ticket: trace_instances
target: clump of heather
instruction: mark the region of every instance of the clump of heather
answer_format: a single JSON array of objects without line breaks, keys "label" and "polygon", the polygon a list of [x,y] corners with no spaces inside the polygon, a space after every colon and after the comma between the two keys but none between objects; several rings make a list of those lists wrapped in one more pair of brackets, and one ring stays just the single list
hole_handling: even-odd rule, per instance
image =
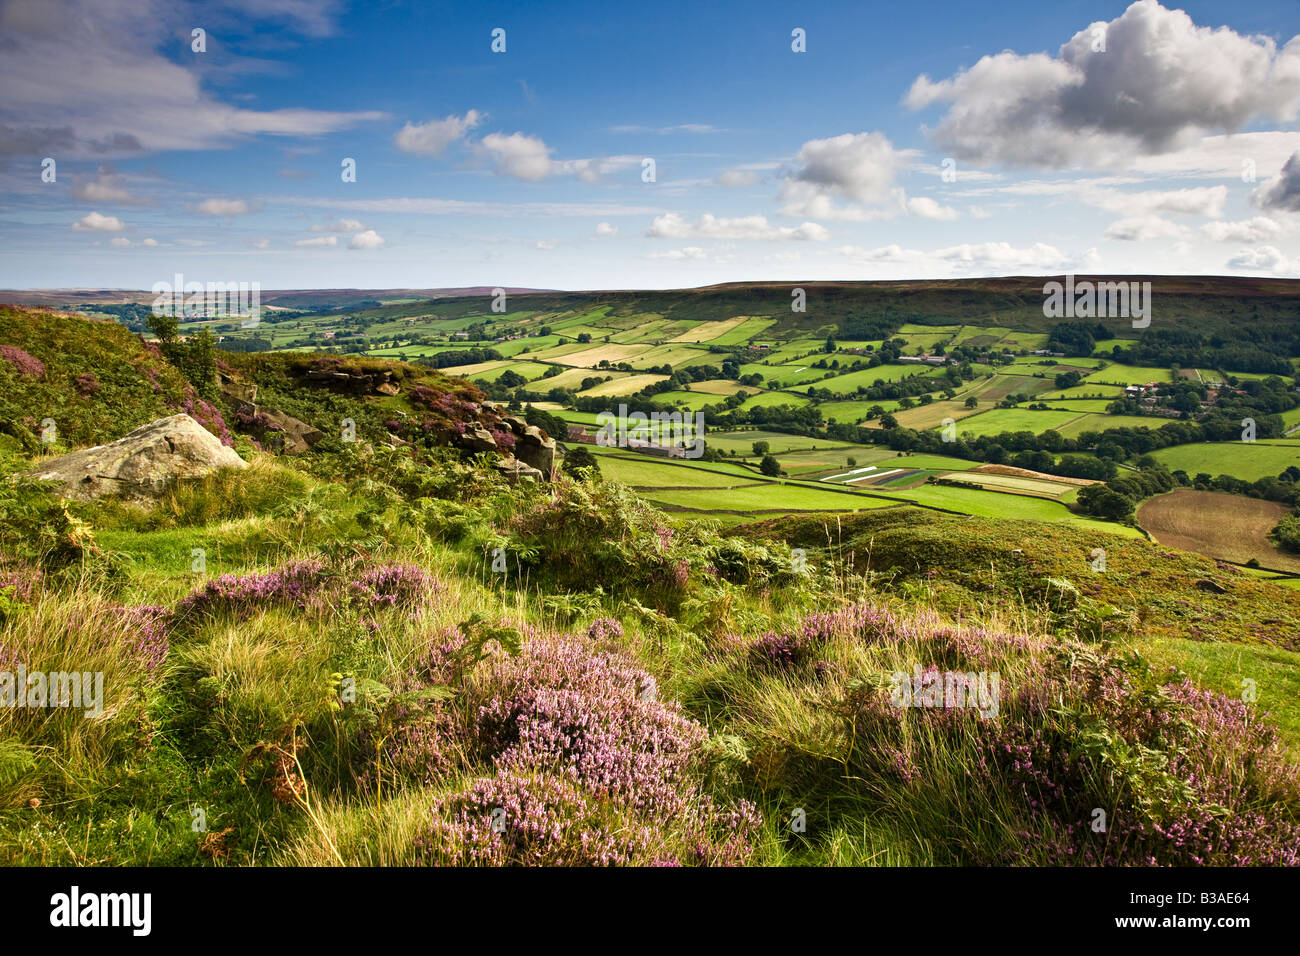
[{"label": "clump of heather", "polygon": [[99,391],[100,385],[96,376],[93,372],[87,372],[77,376],[74,381],[74,387],[78,394],[84,398],[92,395]]},{"label": "clump of heather", "polygon": [[317,595],[328,582],[324,564],[314,560],[302,560],[289,563],[271,572],[241,575],[227,574],[209,581],[201,588],[179,602],[175,614],[181,619],[220,613],[229,613],[242,616],[268,606],[288,606],[306,609],[310,600]]},{"label": "clump of heather", "polygon": [[658,834],[645,823],[629,826],[576,783],[573,774],[528,771],[521,768],[474,781],[467,790],[438,800],[433,807],[433,825],[420,844],[427,861],[452,865],[599,866],[635,863],[655,846]]},{"label": "clump of heather", "polygon": [[587,636],[594,641],[600,642],[623,636],[624,632],[621,624],[617,619],[609,618],[599,618],[590,624],[587,629]]},{"label": "clump of heather", "polygon": [[41,361],[20,348],[10,345],[0,345],[0,358],[9,363],[22,378],[39,379],[44,376],[47,367]]},{"label": "clump of heather", "polygon": [[[906,617],[855,609],[835,620],[811,615],[790,633],[767,635],[749,647],[750,660],[789,671],[810,661],[831,635],[849,636],[894,660],[877,671],[862,669],[863,656],[850,656],[852,645],[836,644],[840,657],[830,668],[818,665],[823,687],[808,682],[818,710],[841,720],[834,757],[811,756],[807,748],[765,743],[755,758],[760,767],[776,767],[806,790],[818,784],[851,790],[853,797],[890,814],[936,813],[949,820],[985,822],[955,827],[950,844],[934,844],[941,857],[974,864],[1211,865],[1300,865],[1300,770],[1287,761],[1276,731],[1252,705],[1195,687],[1185,680],[1157,676],[1137,659],[1118,657],[1093,646],[971,627],[950,627],[928,612]],[[916,669],[925,684],[946,677],[959,687],[993,673],[1000,677],[999,699],[990,712],[946,698],[905,705],[894,694],[892,672]],[[988,807],[999,807],[997,827],[988,827]]]},{"label": "clump of heather", "polygon": [[40,592],[44,586],[44,573],[38,568],[31,567],[14,569],[0,570],[0,593],[5,593],[11,599],[23,603],[30,603]]},{"label": "clump of heather", "polygon": [[830,612],[817,612],[806,615],[794,627],[778,632],[767,632],[750,646],[748,652],[750,665],[760,669],[782,671],[798,669],[813,659],[832,637],[842,636],[869,643],[896,636],[901,623],[890,611],[856,603]]},{"label": "clump of heather", "polygon": [[591,636],[531,633],[516,656],[501,654],[488,658],[471,677],[468,694],[475,705],[472,733],[479,753],[497,772],[434,806],[434,824],[425,848],[435,859],[475,863],[598,865],[637,862],[734,863],[749,857],[760,821],[753,806],[718,807],[701,788],[707,730],[683,714],[679,705],[660,701],[653,677],[618,653],[600,649],[596,641],[615,634],[612,620],[594,622]]},{"label": "clump of heather", "polygon": [[424,603],[443,590],[443,585],[416,565],[396,564],[377,567],[363,572],[350,586],[351,593],[361,601],[380,606],[409,608]]},{"label": "clump of heather", "polygon": [[207,430],[219,438],[224,445],[233,447],[234,439],[229,430],[219,409],[191,392],[184,400],[181,405],[182,411],[192,417]]},{"label": "clump of heather", "polygon": [[151,679],[157,676],[170,650],[168,627],[170,612],[162,606],[141,605],[120,608],[116,611],[127,623],[133,638],[128,649],[132,657],[142,663]]}]

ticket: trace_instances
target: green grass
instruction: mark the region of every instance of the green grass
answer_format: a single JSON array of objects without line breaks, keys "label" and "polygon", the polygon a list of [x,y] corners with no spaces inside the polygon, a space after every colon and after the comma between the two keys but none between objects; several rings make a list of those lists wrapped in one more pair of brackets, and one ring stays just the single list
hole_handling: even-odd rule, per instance
[{"label": "green grass", "polygon": [[1228,474],[1247,481],[1278,475],[1289,466],[1300,465],[1300,448],[1292,444],[1276,444],[1265,441],[1256,442],[1199,443],[1173,446],[1152,452],[1153,456],[1171,471],[1182,470],[1193,476],[1203,472],[1211,475]]},{"label": "green grass", "polygon": [[1030,431],[1037,434],[1049,429],[1060,429],[1068,423],[1080,417],[1078,413],[1066,411],[1035,411],[1024,408],[991,409],[958,421],[956,427],[958,436],[993,436],[1005,432]]}]

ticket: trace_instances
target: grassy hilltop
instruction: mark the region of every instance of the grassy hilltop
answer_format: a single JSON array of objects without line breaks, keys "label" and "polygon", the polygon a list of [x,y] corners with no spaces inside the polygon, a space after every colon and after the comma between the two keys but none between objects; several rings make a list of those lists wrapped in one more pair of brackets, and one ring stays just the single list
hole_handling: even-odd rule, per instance
[{"label": "grassy hilltop", "polygon": [[[365,352],[216,352],[209,379],[198,351],[146,343],[121,325],[46,312],[1,309],[0,342],[0,670],[103,672],[104,708],[96,717],[65,708],[0,708],[0,862],[13,864],[304,865],[368,864],[609,865],[1295,864],[1300,861],[1300,591],[1280,585],[1286,569],[1246,567],[1149,541],[1132,525],[1082,511],[1078,498],[1094,479],[843,438],[764,419],[709,433],[713,460],[677,461],[587,445],[598,468],[563,468],[553,483],[508,483],[492,460],[447,447],[448,437],[481,426],[505,442],[489,395],[510,402],[475,365],[529,362],[516,356],[436,369],[413,360],[467,344],[392,346],[375,334]],[[185,410],[252,464],[176,484],[154,507],[65,501],[21,475],[49,455],[102,442]],[[626,332],[636,340],[639,319],[548,294],[545,311],[514,319],[534,334],[505,342],[546,343],[539,366],[572,370],[574,401],[520,401],[543,430],[595,425],[581,380],[612,369],[562,361]],[[752,290],[718,289],[711,306],[655,301],[663,339],[613,360],[653,369],[675,348],[720,365],[683,392],[727,397],[719,354],[693,342],[698,316],[734,298],[735,365],[775,369],[747,347],[787,327]],[[978,404],[1008,374],[1058,391],[1056,367],[951,381],[955,407],[976,396],[974,414],[1046,412]],[[322,434],[302,455],[272,454],[274,428],[234,397],[256,389],[256,402]],[[1116,464],[1108,486],[1162,470],[1067,436],[1069,454]],[[441,331],[482,320],[467,300],[380,306],[436,312]],[[287,340],[346,320],[317,313],[266,326]],[[325,387],[329,372],[393,382],[392,394]],[[880,339],[938,314],[916,298]],[[1048,333],[1012,326],[1010,310],[994,342]],[[992,326],[945,331],[946,341],[995,335]],[[900,701],[895,673],[919,683]],[[1015,298],[994,281],[981,296]],[[971,696],[947,675],[972,675]],[[1257,461],[1251,448],[1222,461]],[[764,474],[767,454],[786,474]]]}]

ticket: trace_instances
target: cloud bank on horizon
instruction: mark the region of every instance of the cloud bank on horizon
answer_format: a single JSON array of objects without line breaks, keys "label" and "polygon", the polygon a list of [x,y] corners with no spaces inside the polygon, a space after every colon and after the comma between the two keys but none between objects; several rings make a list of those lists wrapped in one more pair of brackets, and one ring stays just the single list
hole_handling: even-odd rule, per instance
[{"label": "cloud bank on horizon", "polygon": [[263,288],[496,286],[666,288],[735,280],[937,278],[1072,271],[1300,276],[1300,8],[1291,0],[1190,4],[1191,13],[1156,0],[1078,3],[1065,13],[1014,0],[975,16],[962,0],[887,12],[843,2],[796,14],[762,3],[613,10],[571,2],[532,11],[480,4],[369,4],[291,0],[5,0],[0,7],[0,183],[4,198],[0,286],[149,286],[174,274],[260,282]]}]

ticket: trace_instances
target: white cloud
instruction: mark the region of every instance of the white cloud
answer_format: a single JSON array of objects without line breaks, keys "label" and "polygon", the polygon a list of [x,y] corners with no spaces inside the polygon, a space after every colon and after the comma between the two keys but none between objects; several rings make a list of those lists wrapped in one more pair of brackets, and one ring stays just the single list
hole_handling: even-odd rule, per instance
[{"label": "white cloud", "polygon": [[979,264],[1001,268],[1017,268],[1021,267],[1046,268],[1062,265],[1068,261],[1067,257],[1055,247],[1041,242],[1027,248],[1016,248],[1005,242],[987,242],[975,244],[964,244],[939,250],[933,253],[936,258],[964,263]]},{"label": "white cloud", "polygon": [[886,246],[868,250],[859,246],[842,246],[835,250],[838,254],[851,258],[882,262],[900,262],[919,259],[924,257],[925,253],[915,250],[908,250],[896,244],[891,244]]},{"label": "white cloud", "polygon": [[797,227],[779,227],[769,224],[765,216],[758,215],[732,219],[718,218],[707,212],[694,222],[687,221],[679,213],[667,213],[654,219],[646,235],[652,238],[688,239],[692,238],[786,240],[825,240],[830,236],[825,228],[814,222],[805,222]]},{"label": "white cloud", "polygon": [[385,245],[385,241],[375,230],[371,229],[359,232],[352,237],[348,247],[351,249],[375,249],[380,248]]},{"label": "white cloud", "polygon": [[687,123],[674,125],[655,127],[632,125],[621,125],[610,127],[611,132],[628,133],[650,133],[663,135],[678,132],[701,133],[722,132],[718,128],[708,124]]},{"label": "white cloud", "polygon": [[351,232],[355,233],[365,229],[363,223],[356,219],[343,219],[335,220],[331,219],[323,223],[315,224],[310,228],[315,232],[336,232],[340,233]]},{"label": "white cloud", "polygon": [[674,261],[679,261],[688,259],[695,260],[703,260],[708,258],[708,251],[700,247],[686,247],[679,250],[672,250],[661,252],[650,253],[648,258]]},{"label": "white cloud", "polygon": [[1281,223],[1266,216],[1258,216],[1251,219],[1237,222],[1217,221],[1204,224],[1201,228],[1201,232],[1214,241],[1259,242],[1275,238],[1285,231]]},{"label": "white cloud", "polygon": [[337,236],[330,235],[294,240],[293,245],[299,247],[333,247],[337,246],[339,241]]},{"label": "white cloud", "polygon": [[464,116],[449,115],[441,120],[431,120],[423,124],[406,123],[395,136],[394,142],[398,149],[415,155],[434,156],[441,155],[450,144],[463,138],[467,132],[478,126],[483,118],[483,114],[471,108]]},{"label": "white cloud", "polygon": [[93,203],[108,203],[132,205],[145,205],[148,201],[131,193],[127,187],[126,176],[115,172],[111,165],[105,164],[100,167],[94,179],[87,180],[78,176],[74,181],[72,193],[76,200]]},{"label": "white cloud", "polygon": [[552,161],[550,157],[550,148],[540,139],[517,132],[508,136],[498,133],[492,133],[484,136],[476,148],[490,159],[498,175],[530,181],[539,181],[552,174]]},{"label": "white cloud", "polygon": [[909,212],[920,217],[934,220],[949,221],[958,218],[958,212],[951,207],[941,205],[936,201],[927,197],[915,197],[907,200],[907,207]]},{"label": "white cloud", "polygon": [[1275,210],[1291,212],[1300,212],[1300,151],[1296,151],[1287,161],[1278,175],[1260,186],[1252,196],[1252,201],[1261,208],[1268,210]]},{"label": "white cloud", "polygon": [[[257,135],[314,136],[346,129],[384,116],[374,111],[348,113],[295,108],[260,111],[231,106],[203,88],[204,70],[187,50],[195,12],[189,5],[88,0],[60,0],[56,2],[11,2],[3,12],[4,54],[0,59],[0,153],[66,157],[123,155],[151,151],[207,149],[228,146]],[[322,26],[328,20],[304,0],[273,0],[266,4],[246,2],[245,25],[255,32],[263,20],[287,20],[303,29]],[[221,49],[224,71],[266,70],[266,64],[237,58],[233,51]],[[209,30],[210,57],[218,56],[216,30]],[[185,56],[177,56],[183,36]]]},{"label": "white cloud", "polygon": [[538,240],[535,245],[537,249],[547,251],[555,249],[557,244],[556,240],[552,239],[545,239],[543,240]]},{"label": "white cloud", "polygon": [[607,222],[602,222],[597,224],[594,231],[594,236],[605,238],[613,238],[618,232],[618,228]]},{"label": "white cloud", "polygon": [[[1260,117],[1289,122],[1300,110],[1300,37],[1293,38],[1280,52],[1271,38],[1197,26],[1184,11],[1167,9],[1155,0],[1137,0],[1112,22],[1099,21],[1077,32],[1055,55],[1002,53],[981,58],[973,67],[939,83],[922,74],[904,99],[915,110],[941,102],[948,107],[932,137],[953,155],[980,163],[1056,167],[1131,164],[1132,154],[1160,154],[1184,147],[1206,132],[1235,132]],[[1094,51],[1094,33],[1104,36],[1105,52]]]},{"label": "white cloud", "polygon": [[110,241],[110,245],[117,247],[126,247],[132,244],[130,239],[123,237],[115,237]]},{"label": "white cloud", "polygon": [[116,217],[103,215],[96,211],[92,211],[73,224],[71,228],[80,231],[105,231],[110,232],[119,231],[124,228],[123,222]]},{"label": "white cloud", "polygon": [[1186,228],[1154,214],[1148,214],[1124,218],[1112,224],[1105,233],[1105,238],[1123,241],[1145,241],[1153,239],[1182,236]]},{"label": "white cloud", "polygon": [[[895,149],[886,136],[876,132],[865,132],[807,141],[800,149],[796,157],[799,167],[783,186],[780,194],[783,215],[864,221],[898,213],[905,208],[905,195],[896,185],[897,173],[916,152]],[[848,200],[854,204],[847,207],[836,206],[835,200]]]},{"label": "white cloud", "polygon": [[246,214],[250,211],[249,204],[243,200],[231,200],[215,198],[210,198],[200,203],[197,207],[197,212],[204,215],[221,216],[230,216]]},{"label": "white cloud", "polygon": [[269,247],[270,243],[269,239],[264,237],[253,240],[252,244],[255,249],[265,249]]},{"label": "white cloud", "polygon": [[715,181],[719,185],[731,188],[752,186],[757,184],[761,177],[757,171],[744,169],[728,169],[719,174]]},{"label": "white cloud", "polygon": [[1300,267],[1300,262],[1292,262],[1287,256],[1274,246],[1266,245],[1251,249],[1244,249],[1226,262],[1228,269],[1252,272],[1293,273]]}]

